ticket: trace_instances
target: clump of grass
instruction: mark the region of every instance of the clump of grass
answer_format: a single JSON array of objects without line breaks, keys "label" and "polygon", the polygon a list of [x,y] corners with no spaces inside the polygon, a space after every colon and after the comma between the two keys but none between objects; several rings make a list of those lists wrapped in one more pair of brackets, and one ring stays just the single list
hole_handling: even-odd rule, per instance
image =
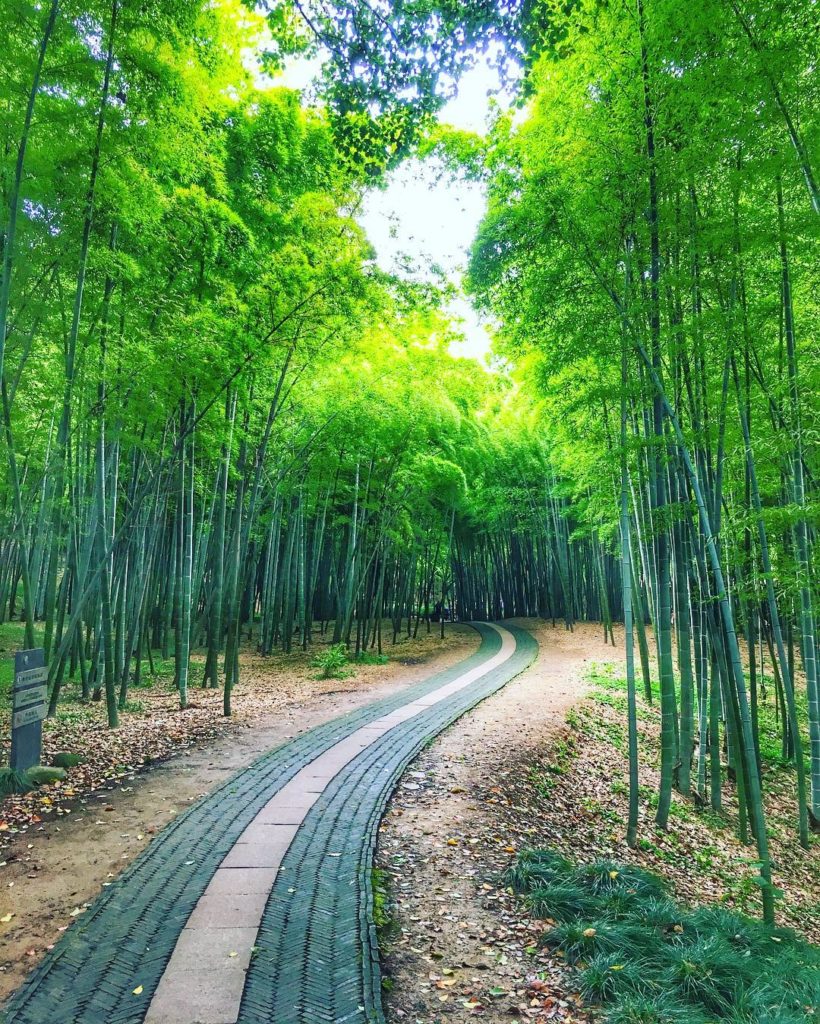
[{"label": "clump of grass", "polygon": [[677,905],[669,897],[653,897],[645,898],[635,897],[629,913],[635,920],[648,926],[677,934],[684,932],[683,915]]},{"label": "clump of grass", "polygon": [[346,644],[340,643],[331,646],[316,655],[312,660],[311,665],[320,670],[318,678],[322,679],[339,678],[344,678],[348,673],[344,670],[349,660]]},{"label": "clump of grass", "polygon": [[76,767],[84,762],[81,755],[75,754],[68,752],[58,752],[52,758],[52,765],[57,768],[68,769]]},{"label": "clump of grass", "polygon": [[645,994],[648,985],[645,976],[645,969],[642,961],[624,959],[616,954],[609,953],[593,957],[579,975],[579,988],[584,999],[588,1002],[601,1004],[611,1002],[619,997]]},{"label": "clump of grass", "polygon": [[16,794],[23,794],[28,792],[35,788],[33,783],[29,779],[26,772],[20,771],[8,767],[0,768],[0,797],[3,797]]},{"label": "clump of grass", "polygon": [[586,885],[596,894],[605,894],[615,891],[625,891],[647,897],[660,897],[666,894],[667,886],[660,877],[637,867],[620,865],[610,861],[602,860],[577,867],[573,875],[578,881]]},{"label": "clump of grass", "polygon": [[369,665],[383,665],[389,663],[389,656],[372,651],[360,651],[355,660],[357,663]]},{"label": "clump of grass", "polygon": [[25,771],[21,771],[7,767],[0,768],[0,798],[17,794],[25,794],[41,786],[66,779],[66,771],[60,768],[36,765]]},{"label": "clump of grass", "polygon": [[744,989],[748,988],[753,979],[751,958],[738,955],[729,943],[718,934],[703,937],[699,936],[689,943],[664,949],[659,960],[659,974],[664,990],[677,996],[681,1002],[697,1005],[716,1015],[726,1015],[732,1010]]},{"label": "clump of grass", "polygon": [[594,914],[598,908],[598,902],[593,894],[589,893],[584,887],[571,879],[565,880],[560,879],[534,887],[526,896],[527,905],[535,916],[541,918],[551,918],[561,921],[576,921]]},{"label": "clump of grass", "polygon": [[603,1006],[607,1024],[820,1024],[820,949],[803,942],[792,930],[773,928],[721,907],[700,907],[686,913],[669,897],[664,880],[639,868],[602,861],[576,866],[550,851],[525,850],[505,876],[506,883],[525,898],[534,915],[556,923],[543,936],[541,942],[578,968],[578,986],[586,1000]]},{"label": "clump of grass", "polygon": [[63,768],[39,765],[29,768],[25,774],[33,787],[37,787],[65,780],[66,776],[66,772]]},{"label": "clump of grass", "polygon": [[635,995],[626,995],[605,1015],[604,1020],[609,1024],[710,1024],[708,1017],[697,1009],[677,1002],[664,994],[651,996]]},{"label": "clump of grass", "polygon": [[505,883],[518,893],[522,894],[530,892],[537,887],[570,877],[574,869],[570,861],[552,851],[540,849],[529,849],[521,851],[516,860],[506,872],[504,878]]}]

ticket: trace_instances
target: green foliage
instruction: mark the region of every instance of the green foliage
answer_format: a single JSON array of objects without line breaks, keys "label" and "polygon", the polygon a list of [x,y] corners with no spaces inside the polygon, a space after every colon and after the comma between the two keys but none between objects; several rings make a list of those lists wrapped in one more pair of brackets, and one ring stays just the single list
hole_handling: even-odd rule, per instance
[{"label": "green foliage", "polygon": [[344,669],[349,660],[346,644],[340,643],[331,646],[314,657],[311,663],[314,667],[321,670],[319,677],[323,679],[340,678],[344,677]]},{"label": "green foliage", "polygon": [[648,987],[644,964],[637,960],[629,960],[625,963],[619,955],[610,953],[592,957],[587,965],[579,972],[579,989],[585,1001],[598,1004],[609,1003],[623,997],[640,993]]},{"label": "green foliage", "polygon": [[577,920],[584,919],[597,908],[597,900],[582,884],[570,878],[548,882],[538,885],[527,893],[526,901],[532,912],[538,917],[553,917],[560,920]]},{"label": "green foliage", "polygon": [[521,894],[530,892],[535,888],[555,881],[566,880],[573,870],[573,865],[565,858],[548,849],[536,848],[522,850],[505,873],[504,878],[505,884],[512,887],[516,892]]},{"label": "green foliage", "polygon": [[709,1017],[696,1008],[679,1003],[667,995],[644,996],[627,994],[617,1000],[617,1004],[604,1014],[603,1019],[608,1024],[709,1024]]},{"label": "green foliage", "polygon": [[631,866],[620,865],[609,861],[597,861],[587,865],[580,865],[573,873],[573,878],[599,896],[624,891],[646,897],[660,897],[666,894],[667,886],[663,879],[643,869]]},{"label": "green foliage", "polygon": [[362,651],[356,656],[355,661],[360,664],[371,665],[386,665],[390,660],[388,655],[376,653],[372,651]]},{"label": "green foliage", "polygon": [[664,949],[660,962],[659,980],[664,991],[675,996],[683,1003],[702,1006],[707,1012],[717,1015],[725,1015],[731,1011],[738,998],[739,992],[750,985],[760,967],[748,957],[739,957],[730,944],[718,934],[704,937],[699,936],[687,943]]},{"label": "green foliage", "polygon": [[26,793],[41,786],[64,780],[67,774],[62,768],[38,765],[30,768],[25,771],[21,771],[5,767],[0,768],[0,797]]},{"label": "green foliage", "polygon": [[[391,876],[388,871],[378,868],[372,868],[373,915],[373,920],[379,933],[379,942],[382,949],[387,950],[390,944],[402,931],[398,920],[395,915],[390,887]],[[385,978],[390,983],[392,987],[392,979]]]},{"label": "green foliage", "polygon": [[46,785],[59,781],[65,780],[67,776],[65,769],[61,767],[44,766],[38,765],[27,769],[26,776],[29,782],[35,787]]},{"label": "green foliage", "polygon": [[20,794],[28,792],[35,788],[35,784],[30,780],[27,773],[6,767],[0,768],[0,797],[3,797],[15,794]]},{"label": "green foliage", "polygon": [[57,768],[64,769],[71,769],[83,763],[83,756],[67,752],[58,752],[52,758],[52,765]]},{"label": "green foliage", "polygon": [[598,918],[590,917],[557,925],[542,936],[542,943],[548,947],[560,952],[569,964],[574,964],[601,955],[616,955],[623,958],[648,951],[654,941],[651,932],[624,921],[609,922]]},{"label": "green foliage", "polygon": [[[717,1024],[757,1024],[761,1021],[812,1024],[820,998],[820,950],[802,941],[790,930],[774,928],[719,907],[705,906],[686,913],[670,899],[661,880],[639,868],[602,861],[575,867],[549,851],[524,851],[505,878],[526,899],[534,914],[560,922],[543,934],[542,943],[579,968],[578,982],[585,999],[605,1006],[603,1020],[617,1024]],[[537,877],[539,864],[547,880]]]}]

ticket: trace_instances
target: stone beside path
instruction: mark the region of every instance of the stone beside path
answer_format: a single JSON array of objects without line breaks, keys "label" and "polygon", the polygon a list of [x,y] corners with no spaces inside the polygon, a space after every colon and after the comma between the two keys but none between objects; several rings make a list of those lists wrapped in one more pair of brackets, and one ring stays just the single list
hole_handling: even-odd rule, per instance
[{"label": "stone beside path", "polygon": [[382,1021],[377,943],[372,918],[372,861],[379,819],[398,778],[421,747],[469,709],[522,671],[534,658],[538,647],[530,635],[516,627],[476,624],[482,642],[476,654],[406,692],[372,704],[311,731],[273,751],[211,793],[170,826],[69,931],[6,1006],[0,1018],[8,1024],[263,1024],[353,1024]]}]

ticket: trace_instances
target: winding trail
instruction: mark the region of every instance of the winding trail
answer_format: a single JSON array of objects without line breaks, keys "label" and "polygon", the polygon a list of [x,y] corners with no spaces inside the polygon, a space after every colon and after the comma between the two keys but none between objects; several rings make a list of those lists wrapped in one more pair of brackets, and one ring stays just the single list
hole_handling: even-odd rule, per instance
[{"label": "winding trail", "polygon": [[1,1018],[10,1024],[305,1024],[382,1021],[378,951],[372,912],[371,868],[378,826],[385,805],[402,771],[423,746],[455,720],[524,670],[536,656],[537,644],[529,634],[517,627],[475,624],[482,639],[477,653],[417,686],[328,722],[277,748],[223,784],[171,824],[69,931],[7,1004]]}]

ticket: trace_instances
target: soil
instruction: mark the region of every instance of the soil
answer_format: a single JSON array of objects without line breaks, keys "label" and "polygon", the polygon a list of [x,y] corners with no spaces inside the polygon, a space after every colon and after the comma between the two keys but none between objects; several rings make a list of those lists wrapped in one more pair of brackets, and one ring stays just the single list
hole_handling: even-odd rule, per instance
[{"label": "soil", "polygon": [[[180,712],[168,692],[139,691],[139,700],[148,707],[125,716],[120,730],[105,731],[103,709],[97,706],[89,728],[84,717],[68,737],[65,722],[58,730],[60,749],[74,750],[104,742],[115,771],[107,779],[97,772],[98,787],[85,786],[84,766],[70,770],[68,783],[38,791],[38,818],[17,835],[2,834],[7,843],[0,862],[0,933],[3,949],[0,965],[0,1001],[13,991],[76,916],[141,852],[172,817],[268,750],[314,726],[377,699],[399,691],[468,656],[478,647],[478,635],[466,626],[448,626],[444,641],[434,632],[384,648],[392,660],[383,665],[356,665],[355,674],[345,679],[319,680],[304,653],[267,660],[249,652],[243,655],[242,684],[233,694],[234,719],[221,718],[221,692],[191,690],[193,711]],[[163,759],[143,768],[141,757],[146,733],[160,739],[153,747]]]},{"label": "soil", "polygon": [[[733,785],[723,784],[723,815],[701,810],[674,792],[667,830],[655,827],[653,799],[658,787],[659,707],[639,703],[641,798],[638,848],[630,850],[624,839],[628,794],[624,696],[617,688],[600,689],[589,682],[592,668],[598,680],[623,675],[623,631],[615,629],[616,648],[604,645],[600,626],[580,624],[573,633],[546,625],[523,622],[538,637],[541,657],[531,669],[462,719],[411,765],[389,807],[380,832],[378,864],[384,906],[381,925],[388,1024],[456,1024],[474,1017],[495,1024],[517,1020],[587,1022],[596,1018],[576,992],[573,973],[538,942],[551,923],[530,919],[524,904],[504,885],[503,873],[523,847],[546,847],[581,862],[603,859],[634,864],[664,876],[682,906],[714,902],[760,917],[760,896],[754,850],[736,837],[737,803]],[[813,839],[809,851],[800,849],[794,831],[794,771],[769,764],[766,769],[766,809],[778,902],[778,920],[811,941],[820,941],[820,841]]]},{"label": "soil", "polygon": [[529,670],[470,712],[415,761],[391,802],[379,835],[378,867],[387,874],[392,905],[390,924],[382,930],[387,951],[383,968],[389,979],[385,1001],[388,1021],[434,1024],[477,1016],[493,1024],[538,1015],[538,1019],[583,1020],[563,967],[532,951],[543,924],[529,921],[498,880],[519,848],[538,844],[532,828],[501,819],[496,808],[505,784],[564,728],[567,711],[586,694],[586,676],[593,663],[622,661],[621,635],[615,629],[616,648],[604,643],[601,626],[581,623],[572,631],[531,620],[512,621],[532,631],[540,646],[539,659]]}]

